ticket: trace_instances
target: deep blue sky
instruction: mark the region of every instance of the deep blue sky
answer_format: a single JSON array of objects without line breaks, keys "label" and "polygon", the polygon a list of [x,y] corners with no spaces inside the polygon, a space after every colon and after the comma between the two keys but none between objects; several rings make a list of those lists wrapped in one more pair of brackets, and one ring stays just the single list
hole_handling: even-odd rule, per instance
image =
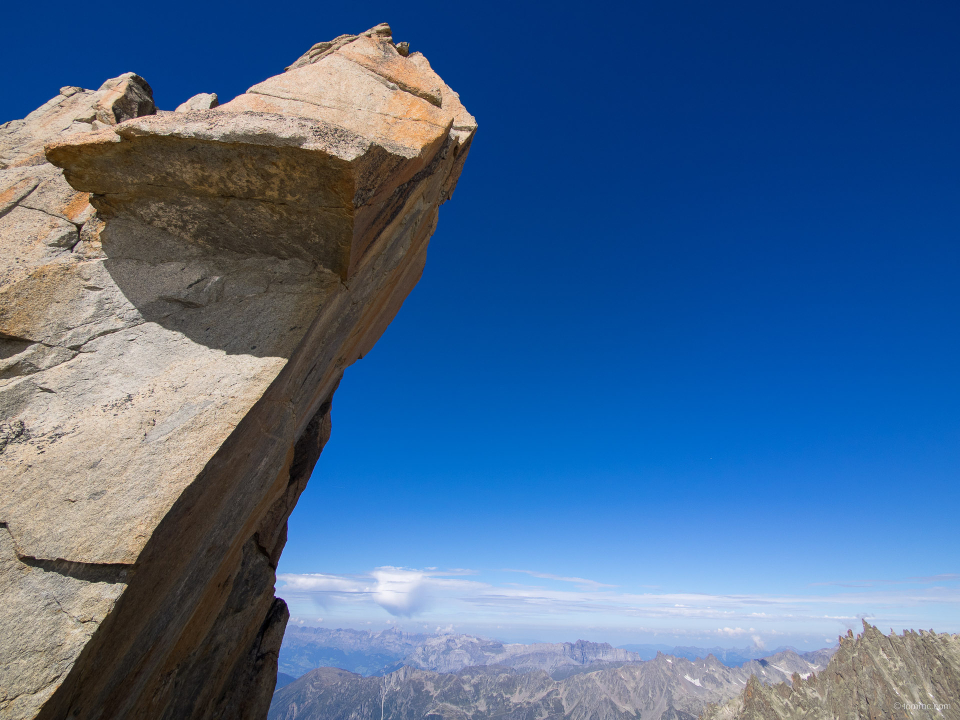
[{"label": "deep blue sky", "polygon": [[[90,87],[129,69],[144,75],[165,110],[198,92],[216,91],[224,101],[282,69],[314,42],[389,21],[396,37],[423,52],[478,119],[480,129],[455,198],[443,208],[424,277],[374,351],[348,371],[334,402],[334,435],[293,518],[281,572],[363,575],[381,566],[472,569],[500,588],[503,567],[582,578],[632,591],[800,596],[854,581],[914,588],[911,600],[867,598],[846,608],[894,624],[960,631],[957,579],[903,580],[960,572],[960,414],[958,273],[960,264],[960,5],[950,0],[916,2],[687,2],[580,4],[347,3],[100,5],[78,12],[74,3],[7,8],[0,122],[22,116],[69,84]],[[803,628],[826,635],[845,621],[812,618]],[[382,603],[369,608],[371,622],[390,618]],[[918,594],[945,592],[946,604]],[[639,610],[636,628],[655,622]],[[682,617],[661,626],[684,630]]]}]

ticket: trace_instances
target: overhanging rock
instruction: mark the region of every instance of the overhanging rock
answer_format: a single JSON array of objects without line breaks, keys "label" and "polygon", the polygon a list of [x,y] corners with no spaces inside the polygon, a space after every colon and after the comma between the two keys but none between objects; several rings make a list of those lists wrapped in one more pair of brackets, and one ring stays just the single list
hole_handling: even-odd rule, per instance
[{"label": "overhanging rock", "polygon": [[97,93],[71,87],[23,120],[0,126],[0,530],[0,718],[148,718],[265,717],[287,610],[273,595],[274,571],[285,540],[286,522],[330,432],[329,407],[344,368],[370,350],[421,275],[440,204],[453,193],[477,124],[422,56],[393,43],[387,25],[315,46],[287,71],[217,108],[215,95],[196,96],[177,112],[155,112],[148,84],[133,73],[107,82]]}]

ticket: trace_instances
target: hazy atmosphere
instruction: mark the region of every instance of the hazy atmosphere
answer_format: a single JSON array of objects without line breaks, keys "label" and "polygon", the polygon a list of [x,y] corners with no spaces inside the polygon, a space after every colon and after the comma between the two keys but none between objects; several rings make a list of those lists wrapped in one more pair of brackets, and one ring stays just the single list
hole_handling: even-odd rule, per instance
[{"label": "hazy atmosphere", "polygon": [[[159,108],[170,109],[198,92],[216,92],[224,102],[287,66],[315,42],[389,21],[396,39],[423,53],[478,120],[479,130],[453,201],[443,206],[423,278],[372,352],[347,370],[332,405],[333,434],[292,517],[276,587],[298,625],[463,632],[509,641],[572,640],[735,647],[826,647],[865,617],[882,630],[916,628],[960,632],[960,483],[960,298],[959,5],[947,0],[924,2],[532,4],[342,3],[264,14],[259,4],[127,6],[104,26],[104,14],[20,4],[6,11],[10,29],[70,13],[59,43],[11,32],[0,48],[6,68],[0,121],[22,117],[68,85],[98,88],[104,79],[131,70],[149,79]],[[103,36],[80,60],[72,39]]]}]

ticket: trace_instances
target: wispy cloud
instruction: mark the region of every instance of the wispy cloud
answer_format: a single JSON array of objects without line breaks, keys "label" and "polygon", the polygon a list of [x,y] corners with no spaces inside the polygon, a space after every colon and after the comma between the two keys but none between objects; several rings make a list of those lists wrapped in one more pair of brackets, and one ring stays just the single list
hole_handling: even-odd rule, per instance
[{"label": "wispy cloud", "polygon": [[836,592],[827,591],[828,584],[819,584],[825,591],[802,594],[732,594],[645,592],[629,592],[618,587],[580,577],[560,576],[532,570],[510,570],[533,577],[560,582],[572,587],[545,587],[483,581],[475,571],[379,567],[367,573],[354,575],[310,574],[281,574],[279,592],[285,599],[307,601],[325,608],[354,613],[372,612],[378,607],[393,617],[425,619],[446,625],[454,618],[483,618],[488,622],[531,626],[548,621],[556,625],[583,626],[627,626],[696,627],[719,638],[752,637],[755,643],[761,643],[760,636],[788,627],[820,633],[856,626],[859,617],[868,615],[902,627],[931,626],[925,619],[939,612],[943,618],[956,617],[960,602],[960,587],[953,586],[953,575],[941,575],[922,583],[915,580],[911,586],[892,581],[878,587],[866,584],[835,583]]},{"label": "wispy cloud", "polygon": [[411,617],[425,612],[437,598],[453,594],[469,594],[478,590],[482,583],[451,578],[475,573],[463,569],[440,571],[435,569],[421,570],[384,566],[362,575],[296,574],[280,574],[277,578],[284,583],[283,590],[292,594],[309,595],[319,605],[327,607],[334,603],[350,603],[368,599],[395,617]]},{"label": "wispy cloud", "polygon": [[721,636],[735,638],[748,634],[755,633],[754,628],[744,629],[739,627],[735,628],[723,627],[725,628],[718,628],[716,632]]},{"label": "wispy cloud", "polygon": [[932,576],[912,577],[908,580],[919,583],[929,583],[952,582],[960,581],[960,574],[952,573],[946,573]]},{"label": "wispy cloud", "polygon": [[829,586],[855,588],[859,588],[913,584],[934,584],[954,582],[960,581],[960,574],[952,573],[945,573],[932,576],[913,576],[903,579],[882,580],[878,579],[870,580],[855,580],[827,581],[808,583],[808,587],[825,587]]},{"label": "wispy cloud", "polygon": [[504,572],[522,573],[536,578],[553,580],[575,584],[579,589],[588,589],[592,590],[602,588],[614,588],[618,586],[607,584],[584,578],[562,576],[529,570],[513,569],[505,569]]}]

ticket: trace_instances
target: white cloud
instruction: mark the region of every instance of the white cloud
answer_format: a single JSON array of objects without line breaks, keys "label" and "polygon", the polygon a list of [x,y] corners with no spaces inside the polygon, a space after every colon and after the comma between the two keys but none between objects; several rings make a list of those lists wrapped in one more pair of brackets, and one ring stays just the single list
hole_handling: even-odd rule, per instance
[{"label": "white cloud", "polygon": [[[936,628],[956,632],[955,614],[960,605],[960,588],[944,587],[909,588],[903,585],[850,589],[823,590],[804,594],[736,594],[629,592],[595,581],[528,570],[518,571],[531,576],[570,584],[566,586],[537,587],[506,583],[481,582],[475,571],[401,568],[385,566],[359,575],[307,574],[280,574],[279,594],[290,602],[301,602],[299,612],[315,616],[308,604],[320,605],[328,622],[365,621],[383,611],[395,618],[421,617],[432,626],[453,624],[459,627],[464,621],[532,627],[549,624],[553,626],[643,628],[653,631],[695,632],[718,639],[753,636],[759,646],[761,636],[772,636],[790,627],[791,632],[833,633],[835,628],[857,625],[857,618],[865,613],[887,626]],[[931,613],[939,613],[947,621],[931,619]]]},{"label": "white cloud", "polygon": [[376,603],[393,615],[399,617],[410,617],[420,613],[429,605],[430,595],[428,587],[431,578],[423,572],[413,571],[400,568],[384,567],[376,570],[371,573],[376,583],[373,598]]},{"label": "white cloud", "polygon": [[487,587],[481,583],[451,578],[474,573],[468,570],[432,571],[383,566],[375,569],[366,575],[294,574],[280,574],[277,579],[283,582],[283,593],[290,595],[309,595],[312,601],[324,607],[339,603],[355,603],[359,601],[371,600],[395,617],[412,617],[422,613],[429,608],[435,598],[466,590],[475,586]]},{"label": "white cloud", "polygon": [[754,631],[753,628],[747,630],[739,627],[735,628],[725,627],[717,629],[717,634],[721,636],[732,637],[739,637]]}]

